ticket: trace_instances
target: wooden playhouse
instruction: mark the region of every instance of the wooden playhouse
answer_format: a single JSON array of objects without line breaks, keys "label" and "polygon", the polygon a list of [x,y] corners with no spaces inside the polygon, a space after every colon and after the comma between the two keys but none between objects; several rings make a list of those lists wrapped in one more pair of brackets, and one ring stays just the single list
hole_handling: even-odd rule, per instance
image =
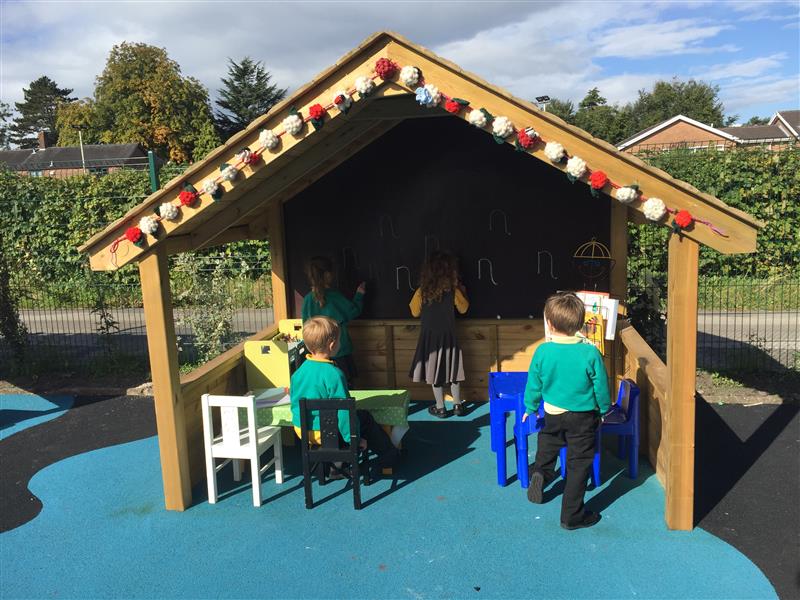
[{"label": "wooden playhouse", "polygon": [[[280,104],[85,243],[79,250],[88,254],[93,270],[112,270],[134,261],[139,263],[155,401],[166,509],[183,510],[192,503],[191,487],[204,478],[200,395],[207,392],[242,393],[246,390],[242,344],[186,375],[179,375],[167,256],[245,239],[270,239],[275,321],[299,315],[299,301],[308,289],[301,270],[306,257],[326,253],[338,262],[339,288],[348,293],[360,279],[368,282],[367,300],[363,317],[351,324],[361,388],[411,388],[412,397],[426,398],[430,388],[410,384],[407,371],[417,336],[417,324],[406,309],[423,258],[432,248],[446,248],[457,254],[473,306],[459,324],[467,374],[465,398],[486,401],[488,371],[526,370],[535,347],[543,338],[542,306],[547,295],[558,289],[581,289],[591,285],[624,301],[626,289],[627,223],[651,220],[654,226],[684,225],[669,241],[667,360],[666,366],[633,328],[620,321],[615,341],[605,346],[606,365],[613,385],[621,376],[635,379],[642,390],[642,447],[666,491],[666,523],[673,529],[693,528],[695,373],[698,249],[701,242],[723,253],[753,252],[759,221],[603,142],[391,32],[375,34]],[[596,241],[609,248],[614,268],[587,283],[585,271],[576,266],[578,247]],[[252,337],[261,340],[276,334],[272,325]]]}]

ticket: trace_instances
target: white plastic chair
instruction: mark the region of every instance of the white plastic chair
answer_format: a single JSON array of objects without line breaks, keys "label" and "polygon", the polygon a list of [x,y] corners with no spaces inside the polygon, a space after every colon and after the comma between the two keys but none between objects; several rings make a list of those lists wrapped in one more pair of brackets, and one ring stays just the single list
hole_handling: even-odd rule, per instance
[{"label": "white plastic chair", "polygon": [[[261,474],[274,464],[276,484],[283,484],[281,427],[267,426],[257,429],[255,415],[255,399],[254,395],[242,396],[231,396],[203,394],[201,399],[204,434],[204,441],[209,503],[217,503],[217,489],[216,474],[229,462],[233,461],[234,480],[241,481],[241,469],[240,460],[250,460],[253,488],[253,502],[256,507],[261,506]],[[212,408],[220,408],[221,435],[214,436],[213,429]],[[274,457],[265,464],[260,467],[260,455],[270,447],[274,447]],[[244,428],[240,428],[239,409],[245,409],[247,421]],[[215,459],[226,459],[220,465],[215,465]]]}]

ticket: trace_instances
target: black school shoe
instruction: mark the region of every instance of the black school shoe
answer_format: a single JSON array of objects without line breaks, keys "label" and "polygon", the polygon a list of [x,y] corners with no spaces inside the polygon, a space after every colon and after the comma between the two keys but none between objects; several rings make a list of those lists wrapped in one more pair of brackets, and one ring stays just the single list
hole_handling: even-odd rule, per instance
[{"label": "black school shoe", "polygon": [[561,527],[568,530],[573,530],[591,527],[596,524],[601,520],[601,515],[598,513],[590,511],[586,511],[580,521],[574,524],[561,523]]},{"label": "black school shoe", "polygon": [[530,502],[537,504],[543,504],[544,474],[539,471],[535,471],[531,474],[527,493],[527,497]]}]

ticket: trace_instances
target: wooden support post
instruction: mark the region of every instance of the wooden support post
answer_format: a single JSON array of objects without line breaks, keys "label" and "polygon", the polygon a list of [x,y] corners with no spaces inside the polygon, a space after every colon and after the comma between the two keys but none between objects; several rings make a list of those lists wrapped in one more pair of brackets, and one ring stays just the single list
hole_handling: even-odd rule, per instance
[{"label": "wooden support post", "polygon": [[668,463],[666,481],[666,506],[665,515],[667,526],[671,529],[691,530],[693,526],[694,484],[695,415],[698,270],[699,246],[697,242],[684,236],[672,235],[669,242],[668,274],[667,333],[667,367],[668,373],[666,430],[668,454]]},{"label": "wooden support post", "polygon": [[279,199],[272,199],[268,213],[268,234],[271,257],[271,274],[274,322],[278,323],[281,319],[289,319],[288,280],[288,271],[286,267],[284,222],[283,215],[283,206]]},{"label": "wooden support post", "polygon": [[139,262],[139,268],[154,396],[165,505],[168,510],[184,510],[191,505],[192,497],[184,410],[180,385],[178,358],[167,261],[166,244],[160,244]]}]

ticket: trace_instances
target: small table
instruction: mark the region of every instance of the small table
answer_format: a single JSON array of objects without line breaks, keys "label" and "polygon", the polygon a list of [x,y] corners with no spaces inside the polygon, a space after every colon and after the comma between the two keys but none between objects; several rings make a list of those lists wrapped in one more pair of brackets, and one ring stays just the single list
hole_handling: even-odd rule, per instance
[{"label": "small table", "polygon": [[[370,412],[377,422],[386,429],[395,445],[399,447],[399,441],[408,429],[408,412],[410,396],[408,390],[351,390],[350,394],[356,401],[356,407]],[[286,403],[278,406],[256,408],[256,415],[257,427],[271,426],[293,427],[291,405]],[[254,390],[255,395],[262,390]]]}]

